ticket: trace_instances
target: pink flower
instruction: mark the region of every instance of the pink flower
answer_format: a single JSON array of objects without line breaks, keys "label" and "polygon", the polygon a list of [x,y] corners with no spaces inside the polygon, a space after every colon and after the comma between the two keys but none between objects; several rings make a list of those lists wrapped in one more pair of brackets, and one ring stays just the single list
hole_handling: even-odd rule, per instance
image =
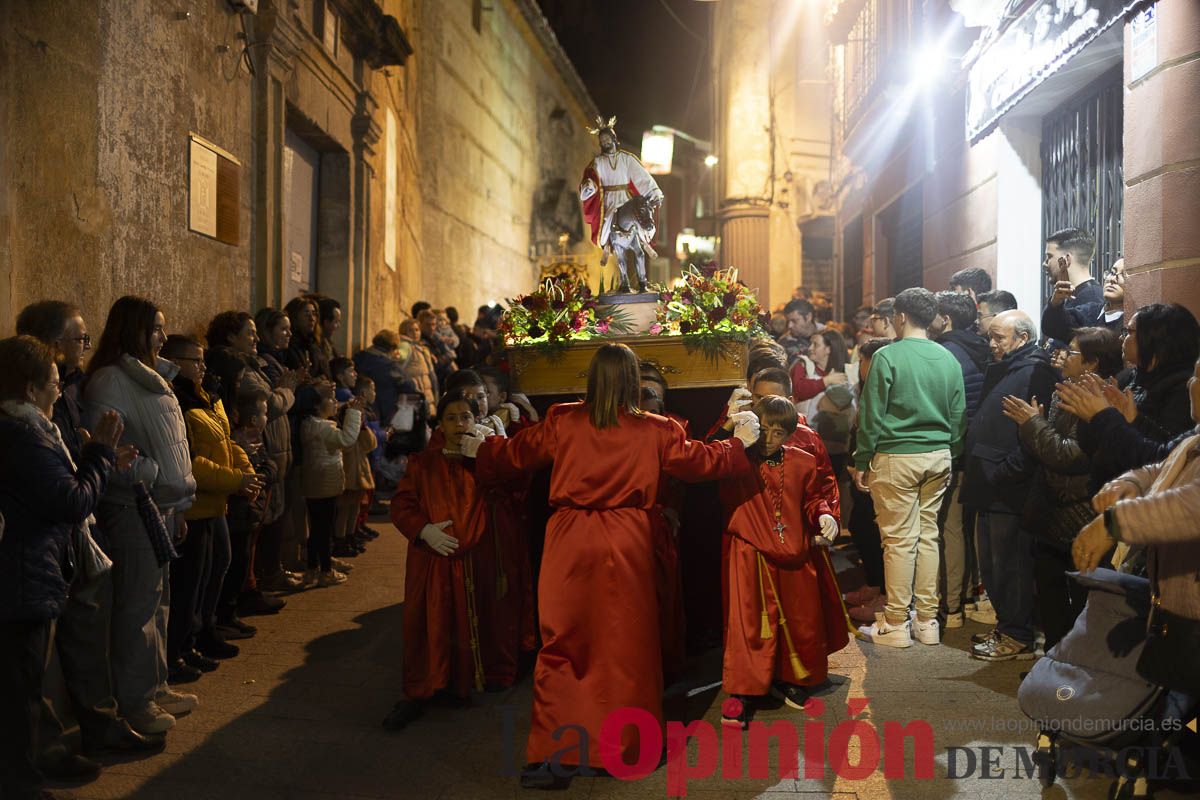
[{"label": "pink flower", "polygon": [[663,330],[663,326],[657,322],[650,325],[649,332],[651,335],[655,335],[660,334]]}]

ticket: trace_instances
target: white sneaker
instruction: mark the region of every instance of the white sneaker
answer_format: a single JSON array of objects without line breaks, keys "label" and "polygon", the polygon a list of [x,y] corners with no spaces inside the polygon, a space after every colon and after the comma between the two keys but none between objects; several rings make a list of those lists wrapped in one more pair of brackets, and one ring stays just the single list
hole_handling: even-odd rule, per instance
[{"label": "white sneaker", "polygon": [[981,596],[976,603],[969,603],[964,606],[966,619],[988,625],[997,625],[997,620],[994,608],[990,600],[985,596]]},{"label": "white sneaker", "polygon": [[152,700],[145,707],[124,715],[125,719],[133,730],[143,735],[163,734],[175,726],[176,719]]},{"label": "white sneaker", "polygon": [[962,611],[956,612],[948,612],[947,615],[944,627],[948,629],[962,628],[964,624],[964,616]]},{"label": "white sneaker", "polygon": [[910,623],[906,621],[903,625],[893,625],[884,620],[878,620],[871,625],[859,628],[860,632],[865,635],[867,639],[873,643],[898,648],[905,648],[911,646],[912,640],[909,627]]},{"label": "white sneaker", "polygon": [[177,717],[192,712],[198,705],[198,697],[193,694],[181,693],[168,689],[161,690],[156,694],[155,701],[161,708],[173,716]]},{"label": "white sneaker", "polygon": [[347,581],[347,575],[332,569],[330,570],[321,572],[318,579],[317,586],[322,587],[334,586],[342,584]]},{"label": "white sneaker", "polygon": [[308,569],[304,573],[300,589],[309,589],[317,587],[319,584],[321,572],[317,569]]},{"label": "white sneaker", "polygon": [[918,641],[927,645],[936,645],[940,644],[939,626],[936,619],[925,621],[917,619],[913,625],[913,630]]}]

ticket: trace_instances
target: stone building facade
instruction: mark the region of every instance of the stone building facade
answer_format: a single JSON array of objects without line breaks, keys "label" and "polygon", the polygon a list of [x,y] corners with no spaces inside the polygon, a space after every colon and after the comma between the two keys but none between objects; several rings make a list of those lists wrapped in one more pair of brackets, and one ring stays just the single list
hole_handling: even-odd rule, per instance
[{"label": "stone building facade", "polygon": [[836,194],[840,306],[846,312],[915,284],[941,290],[957,269],[980,266],[991,273],[996,286],[1014,292],[1021,307],[1038,313],[1048,292],[1040,265],[1046,234],[1069,225],[1090,230],[1099,242],[1092,272],[1097,276],[1123,256],[1129,274],[1126,295],[1129,308],[1166,299],[1182,302],[1200,314],[1200,290],[1194,277],[1200,266],[1200,231],[1186,220],[1200,219],[1196,188],[1200,122],[1190,110],[1200,101],[1200,6],[1189,0],[1086,0],[1065,6],[1049,0],[952,0],[912,5],[908,14],[884,0],[831,0],[827,10],[834,81],[834,190]]},{"label": "stone building facade", "polygon": [[[593,145],[585,130],[596,109],[531,0],[280,0],[258,0],[256,13],[243,13],[225,0],[196,0],[173,5],[141,0],[18,0],[0,5],[0,177],[0,336],[10,333],[17,310],[35,300],[54,296],[79,302],[95,334],[113,300],[126,292],[149,296],[164,310],[170,330],[196,332],[220,309],[281,305],[301,290],[317,291],[342,301],[344,321],[338,347],[354,349],[383,327],[394,328],[416,299],[458,306],[470,321],[475,306],[531,289],[536,276],[535,257],[568,231],[575,248],[587,252],[574,186]],[[219,238],[189,229],[192,138],[221,154]]]},{"label": "stone building facade", "polygon": [[[832,292],[832,275],[827,258],[821,259],[821,238],[828,244],[833,208],[829,191],[831,90],[827,74],[827,46],[819,5],[781,0],[732,0],[714,4],[712,69],[715,106],[716,197],[721,265],[738,267],[747,284],[757,289],[764,306],[774,306],[791,298],[796,285]],[[826,268],[815,269],[821,260]]]}]

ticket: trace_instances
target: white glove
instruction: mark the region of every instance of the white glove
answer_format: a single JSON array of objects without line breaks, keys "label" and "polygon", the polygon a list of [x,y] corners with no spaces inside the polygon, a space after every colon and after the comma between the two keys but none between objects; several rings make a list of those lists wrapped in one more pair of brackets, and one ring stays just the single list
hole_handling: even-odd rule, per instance
[{"label": "white glove", "polygon": [[503,424],[498,416],[493,415],[484,419],[480,426],[487,430],[487,436],[495,435],[501,437],[508,438]]},{"label": "white glove", "polygon": [[447,556],[451,554],[457,549],[459,541],[454,537],[444,532],[452,523],[451,519],[440,522],[427,524],[421,530],[418,538],[423,541],[432,549],[440,555]]},{"label": "white glove", "polygon": [[520,419],[520,409],[514,403],[508,402],[500,404],[497,410],[503,409],[507,409],[510,417],[510,424],[518,422]]},{"label": "white glove", "polygon": [[839,533],[839,527],[838,523],[834,517],[828,514],[822,514],[819,518],[820,534],[816,539],[816,543],[822,546],[831,546]]},{"label": "white glove", "polygon": [[[491,434],[491,430],[479,425],[477,425],[462,438],[460,449],[463,456],[470,458],[476,457],[477,452],[487,436]],[[484,433],[479,433],[481,428]]]},{"label": "white glove", "polygon": [[757,415],[750,411],[742,411],[731,415],[730,419],[735,425],[733,433],[734,437],[742,441],[746,449],[758,442],[760,431],[760,425]]},{"label": "white glove", "polygon": [[743,387],[739,387],[734,389],[728,401],[726,414],[730,419],[737,413],[749,410],[751,403],[752,394],[749,390]]}]

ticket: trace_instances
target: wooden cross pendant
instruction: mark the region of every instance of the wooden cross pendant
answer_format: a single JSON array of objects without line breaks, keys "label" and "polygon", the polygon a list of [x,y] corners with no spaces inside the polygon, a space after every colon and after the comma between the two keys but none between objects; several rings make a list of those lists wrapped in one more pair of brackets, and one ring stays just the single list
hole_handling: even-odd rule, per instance
[{"label": "wooden cross pendant", "polygon": [[777,523],[774,529],[779,537],[780,542],[783,543],[784,541],[784,532],[786,527],[781,521],[777,520]]}]

